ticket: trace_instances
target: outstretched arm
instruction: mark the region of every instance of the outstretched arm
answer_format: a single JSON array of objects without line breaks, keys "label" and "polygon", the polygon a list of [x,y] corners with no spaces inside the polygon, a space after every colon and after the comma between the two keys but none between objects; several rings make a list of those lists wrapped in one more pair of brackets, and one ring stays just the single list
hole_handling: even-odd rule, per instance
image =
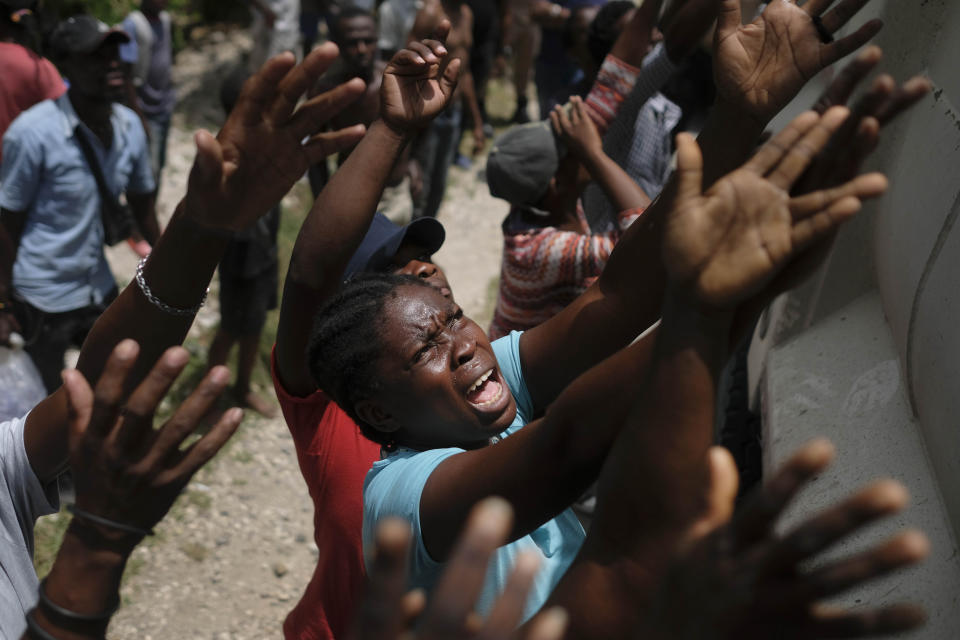
[{"label": "outstretched arm", "polygon": [[[214,368],[168,421],[158,431],[153,428],[153,412],[189,360],[189,354],[180,347],[171,348],[156,363],[140,361],[140,366],[152,367],[148,376],[127,399],[140,347],[128,339],[113,349],[94,392],[80,371],[65,371],[63,391],[67,398],[71,466],[76,486],[76,510],[49,575],[40,586],[41,601],[28,615],[28,624],[46,631],[63,640],[103,638],[111,616],[120,603],[119,588],[126,561],[144,536],[161,520],[195,472],[217,453],[238,427],[243,413],[238,409],[229,410],[207,434],[183,450],[181,446],[229,383],[229,371],[222,367]],[[77,616],[92,618],[88,621],[76,620]]]},{"label": "outstretched arm", "polygon": [[[691,486],[678,481],[677,497],[697,483],[696,469],[710,444],[714,381],[725,356],[730,322],[739,303],[765,288],[793,257],[858,211],[861,199],[879,196],[887,184],[878,173],[859,177],[839,187],[792,199],[788,192],[810,162],[810,152],[819,152],[846,118],[846,109],[836,107],[821,118],[811,112],[796,120],[739,170],[727,176],[704,194],[701,190],[702,156],[691,136],[679,135],[680,167],[676,195],[670,199],[664,226],[664,264],[672,286],[663,323],[654,338],[633,344],[583,374],[548,408],[546,416],[493,446],[454,455],[441,462],[427,480],[420,502],[420,521],[425,545],[433,559],[444,559],[466,515],[465,506],[487,495],[503,495],[518,513],[511,539],[525,535],[564,509],[594,479],[604,459],[619,459],[616,480],[605,481],[611,493],[635,486],[636,463],[626,459],[639,450],[658,450],[671,461],[655,465],[667,479],[689,467]],[[623,511],[642,520],[660,503],[632,504],[627,494],[621,499],[632,507]],[[674,505],[680,519],[693,509],[678,499]],[[627,401],[600,400],[611,396],[610,388]]]},{"label": "outstretched arm", "polygon": [[328,183],[314,204],[298,235],[284,288],[276,347],[276,362],[280,380],[286,390],[293,395],[306,396],[317,388],[310,375],[305,355],[315,312],[340,287],[345,267],[366,233],[394,165],[413,136],[447,105],[452,97],[461,63],[457,60],[443,65],[448,54],[443,42],[449,30],[449,22],[444,23],[437,39],[410,43],[407,48],[397,53],[385,70],[381,91],[381,119],[377,120]]},{"label": "outstretched arm", "polygon": [[[749,25],[740,26],[739,0],[722,0],[715,46],[714,66],[719,96],[706,127],[698,139],[704,155],[704,183],[707,187],[720,176],[731,172],[751,155],[766,123],[798,93],[808,78],[869,40],[880,27],[879,21],[870,21],[853,33],[828,45],[821,42],[810,16],[822,13],[825,27],[832,33],[846,24],[867,0],[840,0],[832,11],[826,11],[835,0],[811,0],[802,7],[786,2],[771,2],[762,15]],[[629,342],[659,319],[665,288],[665,276],[658,259],[662,252],[660,235],[665,209],[661,196],[623,236],[598,282],[554,318],[525,333],[521,342],[521,354],[531,394],[538,405],[544,408],[578,375]],[[670,182],[664,191],[667,195],[673,187]]]},{"label": "outstretched arm", "polygon": [[[278,202],[305,170],[308,163],[355,142],[360,133],[353,130],[317,134],[305,145],[301,141],[321,128],[325,121],[360,93],[348,86],[317,97],[295,109],[296,101],[337,56],[335,45],[318,48],[296,67],[292,55],[277,56],[245,84],[238,104],[216,138],[203,131],[196,135],[198,151],[185,196],[142,270],[142,284],[131,283],[99,318],[81,349],[77,368],[88,380],[97,381],[112,348],[125,337],[142,343],[142,358],[127,381],[128,391],[137,384],[164,350],[183,341],[224,249],[230,231],[244,228]],[[67,402],[62,387],[30,412],[25,428],[25,446],[33,469],[42,482],[54,478],[67,464]]]}]

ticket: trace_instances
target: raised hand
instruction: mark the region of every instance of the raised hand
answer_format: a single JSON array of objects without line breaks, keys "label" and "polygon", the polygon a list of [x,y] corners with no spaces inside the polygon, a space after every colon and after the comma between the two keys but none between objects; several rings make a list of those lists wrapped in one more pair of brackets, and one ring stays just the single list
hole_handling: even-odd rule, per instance
[{"label": "raised hand", "polygon": [[836,0],[808,0],[800,7],[795,0],[777,0],[769,3],[763,13],[748,25],[741,25],[740,0],[722,0],[715,37],[714,69],[719,98],[764,124],[785,106],[808,80],[824,68],[860,47],[880,30],[882,23],[878,20],[871,20],[849,35],[835,41],[821,37],[814,23],[815,18],[820,20],[825,34],[834,34],[850,20],[869,0],[840,0],[832,10],[827,11]]},{"label": "raised hand", "polygon": [[[485,621],[480,624],[474,612],[474,605],[485,580],[489,559],[493,551],[504,543],[512,522],[512,511],[508,503],[498,498],[490,498],[475,506],[428,604],[419,590],[403,595],[406,587],[406,560],[409,554],[410,528],[406,521],[386,519],[378,527],[375,558],[370,571],[367,594],[360,608],[352,640],[394,640],[400,637],[421,640],[437,640],[453,638],[492,640],[513,638],[520,623],[526,598],[537,569],[537,556],[521,554],[510,580]],[[566,618],[562,611],[554,609],[542,614],[531,623],[525,636],[526,640],[559,640],[565,630]],[[416,620],[416,634],[411,632]]]},{"label": "raised hand", "polygon": [[[867,92],[854,104],[850,116],[831,138],[829,143],[816,157],[792,190],[793,195],[809,194],[821,189],[833,188],[854,177],[878,144],[880,129],[922,99],[932,89],[929,80],[917,75],[898,87],[891,76],[885,74],[876,78]],[[763,292],[743,304],[738,312],[737,328],[751,326],[757,315],[778,295],[798,285],[819,268],[830,253],[837,229],[835,228],[794,257]],[[878,47],[872,46],[865,49],[841,71],[818,99],[812,109],[821,114],[834,105],[844,105],[857,87],[881,60],[882,52]]]},{"label": "raised hand", "polygon": [[444,19],[436,34],[436,38],[410,42],[406,48],[396,53],[385,69],[380,94],[381,106],[380,115],[383,121],[394,130],[401,133],[412,133],[424,127],[449,104],[457,84],[461,63],[459,59],[447,60],[448,52],[444,44],[450,29],[450,22]]},{"label": "raised hand", "polygon": [[[153,416],[158,405],[188,362],[188,353],[181,346],[168,349],[134,392],[124,402],[124,384],[136,361],[140,349],[135,341],[125,340],[112,351],[94,392],[79,371],[70,370],[63,373],[69,408],[70,462],[75,481],[77,516],[82,521],[84,513],[129,527],[131,531],[122,541],[135,545],[141,537],[131,530],[147,531],[162,519],[195,472],[215,455],[236,430],[242,417],[241,409],[230,409],[208,433],[185,448],[180,447],[195,429],[229,382],[229,371],[224,367],[215,367],[161,428],[153,429]],[[124,529],[100,526],[91,519],[88,523],[112,538]]]},{"label": "raised hand", "polygon": [[702,156],[693,136],[681,134],[677,136],[678,158],[676,196],[666,223],[663,251],[666,269],[672,286],[690,297],[695,304],[714,310],[731,310],[739,303],[762,290],[794,256],[829,233],[859,210],[863,199],[879,196],[886,189],[886,179],[880,174],[864,175],[833,188],[791,198],[789,191],[848,116],[846,108],[836,107],[819,116],[812,112],[803,113],[766,144],[742,167],[718,181],[706,193],[702,193]]},{"label": "raised hand", "polygon": [[[787,505],[806,483],[826,468],[833,456],[833,448],[827,441],[813,441],[794,455],[759,492],[753,495],[733,519],[691,536],[676,552],[675,558],[645,616],[637,637],[678,640],[739,639],[847,637],[867,637],[911,629],[923,623],[924,615],[919,607],[900,604],[875,609],[850,611],[822,608],[818,602],[923,559],[929,550],[926,538],[919,531],[907,531],[865,551],[808,569],[809,560],[835,543],[854,534],[875,521],[900,511],[907,502],[907,490],[893,481],[878,481],[846,500],[806,519],[783,536],[775,532],[775,525]],[[730,513],[734,492],[724,491],[729,504],[712,506],[715,511]],[[735,484],[736,472],[731,459],[727,473]]]},{"label": "raised hand", "polygon": [[602,152],[602,140],[594,123],[585,110],[582,99],[577,96],[570,98],[569,107],[560,105],[555,106],[549,116],[555,133],[569,151],[582,160]]},{"label": "raised hand", "polygon": [[195,135],[198,152],[189,180],[186,201],[187,215],[204,226],[226,230],[242,230],[279,202],[310,164],[318,162],[328,155],[355,144],[365,134],[363,124],[331,132],[320,132],[326,122],[363,93],[365,86],[361,79],[353,79],[298,106],[297,102],[338,56],[338,48],[330,42],[315,49],[297,66],[292,54],[286,53],[270,59],[257,74],[248,79],[231,114],[215,138],[204,130]]}]

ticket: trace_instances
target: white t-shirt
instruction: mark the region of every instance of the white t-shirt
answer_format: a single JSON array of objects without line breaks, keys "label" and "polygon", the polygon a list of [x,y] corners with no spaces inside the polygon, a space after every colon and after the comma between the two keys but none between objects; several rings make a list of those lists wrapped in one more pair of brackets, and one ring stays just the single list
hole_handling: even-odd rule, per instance
[{"label": "white t-shirt", "polygon": [[36,605],[38,581],[33,564],[35,519],[59,511],[59,499],[56,480],[43,485],[30,466],[24,443],[25,416],[0,423],[0,537],[0,633],[1,638],[20,638],[25,629],[25,614]]}]

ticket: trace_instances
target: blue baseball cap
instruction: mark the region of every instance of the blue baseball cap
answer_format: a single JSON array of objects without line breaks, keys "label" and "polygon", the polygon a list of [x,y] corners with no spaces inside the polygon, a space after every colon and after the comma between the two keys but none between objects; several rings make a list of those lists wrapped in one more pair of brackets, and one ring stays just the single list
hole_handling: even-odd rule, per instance
[{"label": "blue baseball cap", "polygon": [[434,218],[427,217],[415,219],[405,226],[395,224],[378,211],[374,217],[367,233],[348,263],[344,275],[345,281],[357,273],[384,271],[404,243],[416,243],[431,255],[441,247],[445,239],[445,230],[442,224]]}]

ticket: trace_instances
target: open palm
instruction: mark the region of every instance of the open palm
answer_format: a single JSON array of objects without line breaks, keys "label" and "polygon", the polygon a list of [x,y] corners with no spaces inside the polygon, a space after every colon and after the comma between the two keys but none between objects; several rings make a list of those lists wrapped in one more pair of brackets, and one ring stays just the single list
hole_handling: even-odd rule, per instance
[{"label": "open palm", "polygon": [[449,21],[444,20],[437,32],[437,38],[410,42],[406,48],[396,53],[385,69],[380,93],[381,107],[381,118],[393,129],[403,132],[410,132],[424,127],[449,104],[455,90],[460,68],[460,59],[447,60],[448,52],[444,43],[450,28]]},{"label": "open palm", "polygon": [[702,193],[702,156],[694,139],[685,133],[678,136],[678,173],[675,199],[667,221],[664,242],[664,260],[671,282],[703,305],[717,309],[729,309],[762,290],[797,253],[829,233],[859,210],[862,199],[879,195],[885,189],[886,181],[880,174],[862,176],[834,188],[791,198],[789,192],[819,150],[823,148],[848,115],[846,108],[837,107],[820,116],[810,111],[801,115],[764,146],[744,166],[719,180],[706,193]]},{"label": "open palm", "polygon": [[[822,42],[812,18],[821,16],[835,0],[810,0],[800,7],[794,1],[782,0],[770,2],[762,14],[746,26],[741,24],[740,0],[722,0],[715,40],[715,78],[718,91],[723,98],[758,119],[766,121],[782,109],[809,79],[826,67],[859,47],[879,31],[880,21],[870,21],[852,34],[833,42]],[[822,23],[826,32],[835,33],[869,0],[841,0],[836,8],[822,16]]]},{"label": "open palm", "polygon": [[337,46],[331,44],[316,48],[301,64],[295,66],[291,55],[278,56],[267,62],[261,70],[246,82],[234,108],[216,138],[203,130],[196,135],[198,154],[189,179],[186,205],[189,214],[206,226],[231,230],[243,230],[274,206],[303,174],[309,165],[357,142],[364,133],[362,125],[329,132],[322,132],[328,120],[363,93],[364,82],[354,79],[297,106],[298,100],[338,56]]}]

